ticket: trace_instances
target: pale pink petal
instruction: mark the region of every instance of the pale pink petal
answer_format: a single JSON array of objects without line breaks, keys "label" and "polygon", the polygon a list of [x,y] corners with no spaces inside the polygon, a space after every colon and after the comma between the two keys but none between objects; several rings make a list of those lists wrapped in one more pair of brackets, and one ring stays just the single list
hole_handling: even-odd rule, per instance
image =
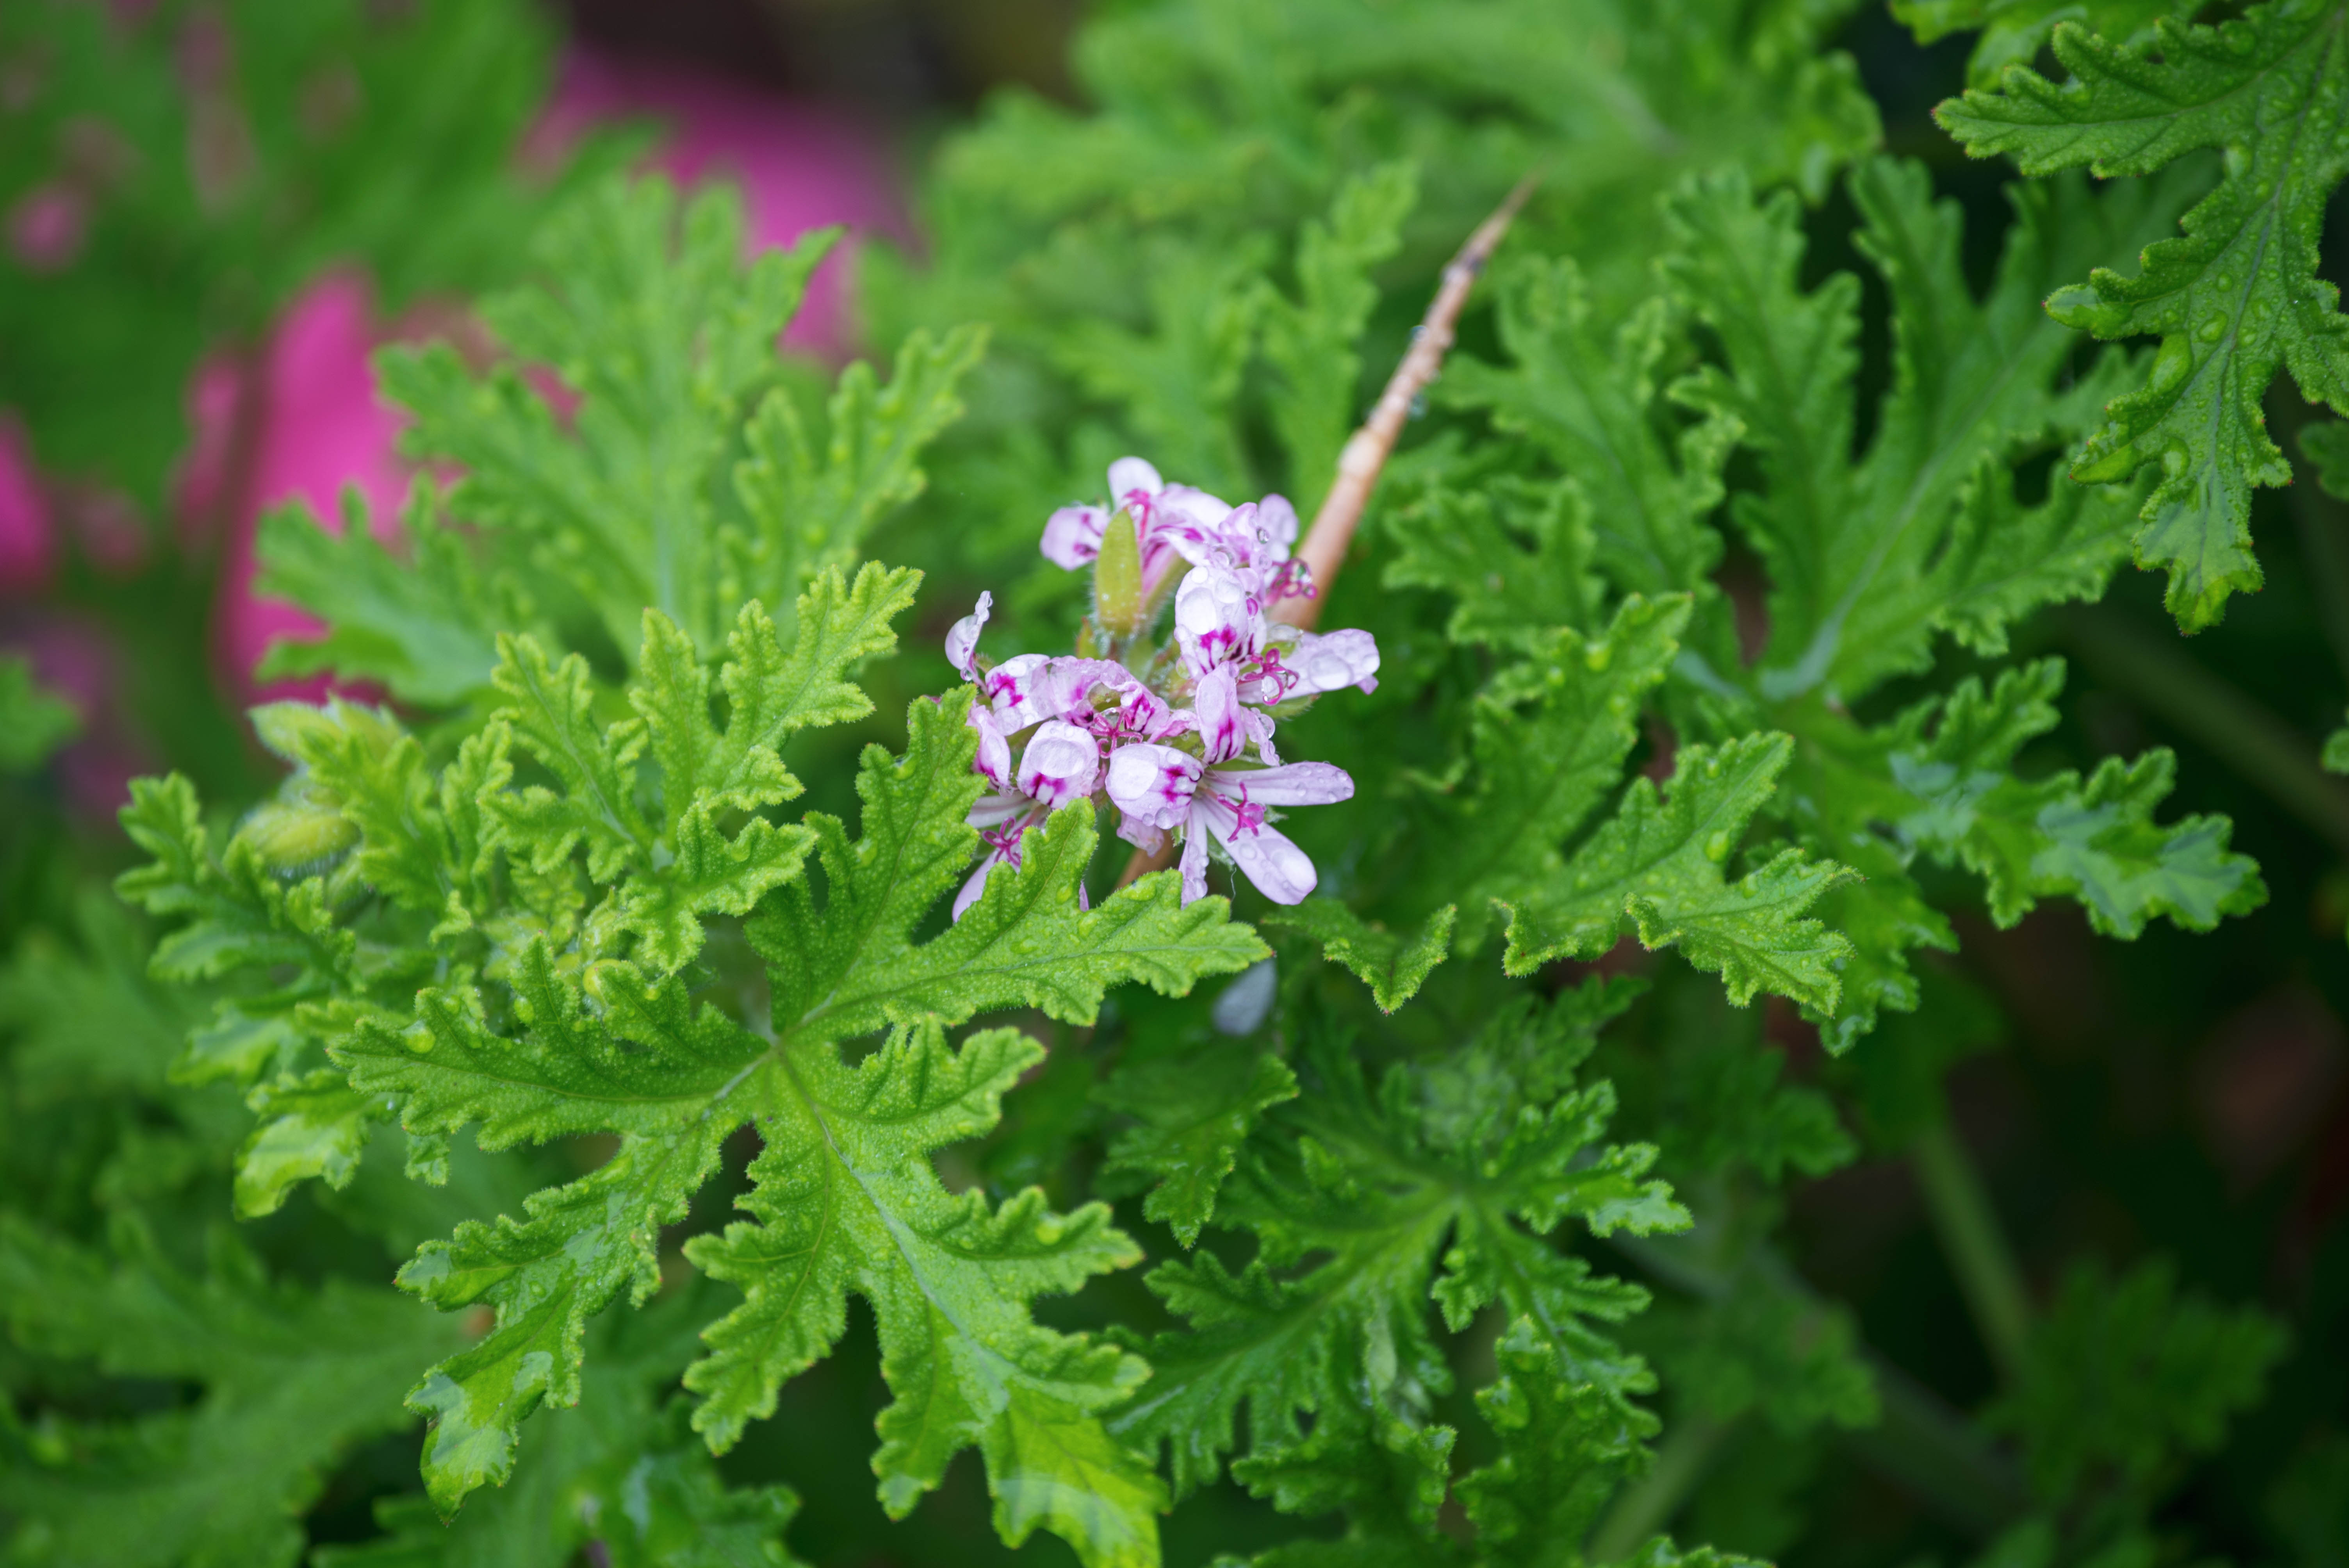
[{"label": "pale pink petal", "polygon": [[1235,509],[1215,498],[1187,487],[1175,487],[1161,497],[1153,531],[1154,542],[1174,552],[1195,567],[1215,562],[1229,567],[1249,564],[1253,558],[1250,547],[1253,504]]},{"label": "pale pink petal", "polygon": [[1282,651],[1282,664],[1299,677],[1287,692],[1288,696],[1309,696],[1352,685],[1366,693],[1375,689],[1381,655],[1371,632],[1350,629],[1322,634],[1299,630],[1276,639]]},{"label": "pale pink petal", "polygon": [[1115,832],[1118,837],[1154,857],[1162,851],[1166,842],[1166,833],[1136,818],[1121,812]]},{"label": "pale pink petal", "polygon": [[1251,732],[1246,719],[1249,716],[1240,703],[1235,672],[1229,665],[1222,665],[1201,676],[1194,697],[1194,709],[1207,763],[1223,763],[1241,755]]},{"label": "pale pink petal", "polygon": [[989,704],[1007,736],[1049,718],[1059,717],[1064,707],[1060,682],[1054,677],[1053,662],[1047,655],[1027,654],[1006,660],[988,673],[981,685],[981,695]]},{"label": "pale pink petal", "polygon": [[1121,747],[1111,755],[1105,785],[1112,802],[1128,817],[1162,832],[1184,824],[1204,769],[1199,759],[1166,747],[1138,742]]},{"label": "pale pink petal", "polygon": [[1275,903],[1295,905],[1311,894],[1317,883],[1317,873],[1309,858],[1283,834],[1258,820],[1247,823],[1225,799],[1201,794],[1194,822],[1203,818],[1210,832],[1225,846],[1237,865],[1257,889]]},{"label": "pale pink petal", "polygon": [[968,826],[982,830],[997,827],[1032,810],[1033,801],[1013,790],[1007,789],[979,798],[969,810],[966,819]]},{"label": "pale pink petal", "polygon": [[1020,791],[1051,810],[1092,795],[1101,772],[1098,743],[1088,732],[1067,721],[1056,720],[1042,725],[1030,742],[1022,757],[1016,783]]},{"label": "pale pink petal", "polygon": [[1067,570],[1080,569],[1098,557],[1109,513],[1102,507],[1074,504],[1056,510],[1048,520],[1040,542],[1041,553],[1052,562]]},{"label": "pale pink petal", "polygon": [[978,744],[973,765],[974,770],[986,778],[1000,791],[1011,788],[1011,762],[1008,740],[990,709],[981,703],[974,700],[968,710],[966,722],[978,733]]},{"label": "pale pink petal", "polygon": [[1218,768],[1207,774],[1208,789],[1219,796],[1234,797],[1244,784],[1250,802],[1269,806],[1297,806],[1331,804],[1351,799],[1355,791],[1352,779],[1343,769],[1326,762],[1310,761],[1257,769]]},{"label": "pale pink petal", "polygon": [[1115,460],[1108,467],[1107,477],[1112,507],[1123,504],[1126,497],[1136,492],[1147,497],[1154,497],[1165,487],[1158,470],[1148,461],[1138,457],[1127,456]]},{"label": "pale pink petal", "polygon": [[1120,688],[1134,680],[1123,665],[1112,660],[1062,656],[1050,660],[1049,673],[1057,704],[1056,715],[1082,718],[1079,710],[1090,707],[1091,695],[1099,688]]},{"label": "pale pink petal", "polygon": [[1260,603],[1240,573],[1211,563],[1192,571],[1176,592],[1175,635],[1186,665],[1195,677],[1258,646],[1265,633]]},{"label": "pale pink petal", "polygon": [[990,851],[969,875],[957,895],[952,908],[952,920],[957,923],[983,893],[988,875],[1002,858],[999,852]]},{"label": "pale pink petal", "polygon": [[960,619],[951,627],[945,640],[947,657],[966,681],[977,681],[979,676],[974,659],[980,634],[991,613],[992,593],[983,591],[971,615]]},{"label": "pale pink petal", "polygon": [[1288,558],[1299,534],[1299,520],[1292,504],[1282,495],[1272,493],[1266,496],[1257,503],[1255,521],[1258,535],[1266,549],[1266,558],[1276,562]]},{"label": "pale pink petal", "polygon": [[1179,865],[1183,890],[1183,903],[1187,904],[1207,894],[1206,872],[1209,862],[1207,845],[1209,835],[1195,819],[1187,831]]}]

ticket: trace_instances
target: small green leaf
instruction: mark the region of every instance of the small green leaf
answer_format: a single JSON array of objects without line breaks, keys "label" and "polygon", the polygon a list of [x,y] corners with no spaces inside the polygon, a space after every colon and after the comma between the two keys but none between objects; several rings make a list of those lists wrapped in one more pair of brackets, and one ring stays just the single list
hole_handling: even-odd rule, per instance
[{"label": "small green leaf", "polygon": [[1823,1011],[1833,1008],[1849,942],[1804,914],[1822,893],[1853,873],[1788,849],[1733,883],[1724,866],[1754,814],[1767,803],[1793,750],[1786,736],[1763,734],[1713,749],[1683,747],[1663,794],[1647,779],[1635,779],[1619,811],[1575,854],[1557,882],[1530,885],[1516,901],[1495,900],[1508,916],[1507,972],[1522,975],[1560,955],[1594,959],[1611,947],[1628,921],[1647,946],[1680,945],[1699,966],[1719,970],[1733,1001],[1742,1006],[1764,988]]},{"label": "small green leaf", "polygon": [[40,764],[77,731],[80,720],[71,706],[34,684],[29,661],[20,656],[0,657],[0,772],[27,772]]},{"label": "small green leaf", "polygon": [[233,1194],[238,1218],[250,1219],[275,1212],[295,1183],[313,1177],[323,1178],[330,1188],[341,1189],[350,1182],[372,1123],[386,1117],[386,1101],[350,1088],[340,1072],[324,1069],[256,1087],[246,1101],[260,1121],[241,1150]]},{"label": "small green leaf", "polygon": [[1095,1095],[1102,1104],[1136,1118],[1137,1123],[1113,1140],[1103,1171],[1130,1171],[1159,1178],[1143,1201],[1144,1216],[1168,1224],[1185,1247],[1191,1246],[1215,1211],[1216,1197],[1249,1132],[1267,1109],[1297,1097],[1297,1078],[1285,1062],[1236,1042],[1221,1042],[1203,1051],[1124,1064]]},{"label": "small green leaf", "polygon": [[1432,969],[1448,958],[1456,908],[1449,903],[1436,910],[1415,934],[1406,937],[1392,933],[1380,923],[1365,921],[1335,899],[1314,897],[1288,911],[1268,917],[1268,924],[1295,930],[1320,944],[1324,958],[1342,965],[1368,985],[1380,1010],[1391,1014],[1413,996]]}]

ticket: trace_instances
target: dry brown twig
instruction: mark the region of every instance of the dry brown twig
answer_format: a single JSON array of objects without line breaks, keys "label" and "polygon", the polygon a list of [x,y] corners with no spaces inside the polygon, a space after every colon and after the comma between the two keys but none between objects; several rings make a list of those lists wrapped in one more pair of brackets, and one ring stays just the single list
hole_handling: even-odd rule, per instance
[{"label": "dry brown twig", "polygon": [[[1309,630],[1317,624],[1328,590],[1340,570],[1378,480],[1421,396],[1438,376],[1470,293],[1539,179],[1538,172],[1527,175],[1473,233],[1444,270],[1441,284],[1407,350],[1368,417],[1342,449],[1330,487],[1297,552],[1317,591],[1309,595],[1282,599],[1270,612],[1272,617]],[[1137,849],[1118,881],[1118,889],[1171,863],[1175,852],[1171,838],[1155,853]]]}]

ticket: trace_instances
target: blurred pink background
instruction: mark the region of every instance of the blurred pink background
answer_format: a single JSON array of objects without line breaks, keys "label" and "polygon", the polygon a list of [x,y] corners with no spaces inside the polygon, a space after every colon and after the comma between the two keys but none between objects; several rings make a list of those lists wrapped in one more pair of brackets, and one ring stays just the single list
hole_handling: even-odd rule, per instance
[{"label": "blurred pink background", "polygon": [[[395,450],[399,418],[378,397],[367,358],[381,344],[459,327],[453,302],[384,319],[367,277],[349,271],[321,278],[288,307],[250,362],[210,361],[187,390],[192,438],[181,467],[177,498],[181,517],[226,527],[211,645],[220,678],[236,699],[322,693],[324,680],[257,687],[253,673],[272,641],[314,634],[317,624],[290,605],[254,597],[255,523],[264,512],[288,500],[304,500],[328,527],[340,528],[340,492],[356,486],[380,532],[389,532],[409,474]],[[880,129],[838,111],[657,61],[622,61],[574,47],[565,60],[557,91],[526,151],[533,156],[558,150],[594,127],[616,121],[654,122],[658,139],[644,163],[687,184],[729,178],[743,191],[751,248],[786,246],[809,229],[845,223],[852,234],[818,272],[786,343],[829,358],[845,357],[850,346],[848,280],[858,237],[880,232],[903,242],[909,231],[899,176]],[[32,657],[38,677],[82,707],[85,737],[64,759],[71,793],[94,811],[111,812],[138,761],[109,712],[109,653],[91,631],[36,612],[19,624],[17,644]],[[0,414],[0,595],[36,593],[57,567],[56,521],[16,426]],[[239,495],[222,494],[238,467],[228,450],[241,412],[254,419]],[[109,537],[83,539],[82,552],[101,565],[138,535],[106,530]],[[107,517],[107,508],[76,507],[76,516]]]}]

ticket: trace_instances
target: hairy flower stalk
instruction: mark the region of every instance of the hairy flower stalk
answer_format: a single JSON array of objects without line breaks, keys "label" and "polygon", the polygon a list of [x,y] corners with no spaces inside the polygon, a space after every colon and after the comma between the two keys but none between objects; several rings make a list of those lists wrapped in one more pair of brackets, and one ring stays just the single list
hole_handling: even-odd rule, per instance
[{"label": "hairy flower stalk", "polygon": [[992,664],[977,651],[993,606],[990,593],[948,632],[946,652],[958,672],[978,688],[966,718],[979,738],[973,767],[994,787],[968,814],[988,847],[955,903],[957,919],[977,902],[996,866],[1019,866],[1022,837],[1062,806],[1101,794],[1120,811],[1120,835],[1146,853],[1172,856],[1180,843],[1185,903],[1206,895],[1210,856],[1229,858],[1269,899],[1296,904],[1314,890],[1311,860],[1272,825],[1271,808],[1330,803],[1351,797],[1351,779],[1329,763],[1282,761],[1276,746],[1277,721],[1338,686],[1374,687],[1379,651],[1367,632],[1320,634],[1274,619],[1270,612],[1313,592],[1291,553],[1299,525],[1293,507],[1278,494],[1236,507],[1193,487],[1166,483],[1148,461],[1128,456],[1111,466],[1106,502],[1061,508],[1045,524],[1040,549],[1056,565],[1093,569],[1094,603],[1073,656],[1027,654]]}]

